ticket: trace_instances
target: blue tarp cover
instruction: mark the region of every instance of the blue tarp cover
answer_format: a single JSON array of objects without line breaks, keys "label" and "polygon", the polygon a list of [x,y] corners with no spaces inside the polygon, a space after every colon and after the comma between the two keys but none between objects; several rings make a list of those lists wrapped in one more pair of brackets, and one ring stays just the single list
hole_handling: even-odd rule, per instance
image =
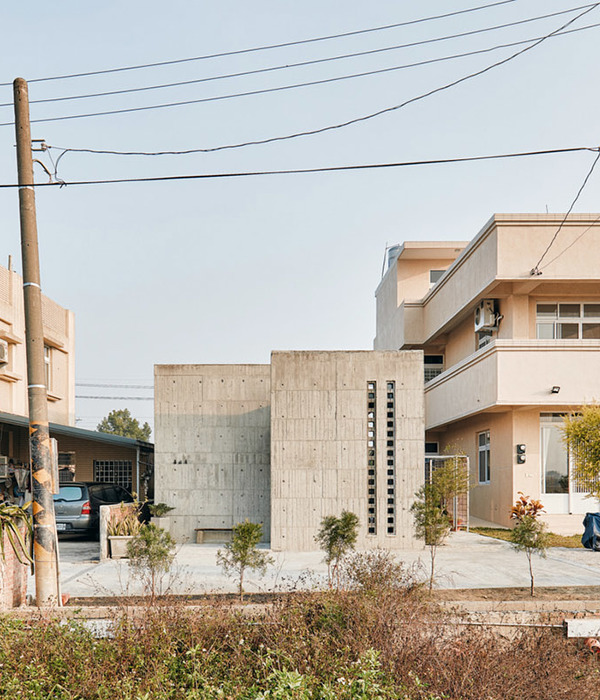
[{"label": "blue tarp cover", "polygon": [[584,533],[581,540],[582,544],[585,548],[592,549],[595,551],[600,551],[600,513],[587,513],[583,521],[584,528]]}]

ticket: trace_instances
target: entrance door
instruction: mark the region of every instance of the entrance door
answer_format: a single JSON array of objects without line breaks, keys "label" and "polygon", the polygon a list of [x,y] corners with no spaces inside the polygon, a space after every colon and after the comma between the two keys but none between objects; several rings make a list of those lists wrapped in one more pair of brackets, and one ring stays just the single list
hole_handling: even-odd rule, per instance
[{"label": "entrance door", "polygon": [[585,514],[586,512],[598,510],[598,502],[587,497],[587,492],[572,479],[568,451],[563,439],[561,428],[564,419],[561,414],[540,414],[541,454],[542,502],[548,514]]}]

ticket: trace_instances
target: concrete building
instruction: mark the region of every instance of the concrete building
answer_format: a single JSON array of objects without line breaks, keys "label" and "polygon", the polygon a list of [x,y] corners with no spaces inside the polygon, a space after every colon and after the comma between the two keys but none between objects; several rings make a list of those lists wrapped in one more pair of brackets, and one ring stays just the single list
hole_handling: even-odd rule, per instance
[{"label": "concrete building", "polygon": [[389,266],[377,290],[377,332],[374,349],[420,349],[424,350],[426,453],[462,450],[469,456],[472,470],[471,514],[493,522],[508,526],[510,508],[519,491],[543,501],[553,530],[580,532],[582,512],[599,510],[570,476],[567,452],[561,438],[562,415],[600,397],[600,215],[570,215],[562,227],[563,215],[510,215],[494,215],[471,242],[407,242],[390,250]]},{"label": "concrete building", "polygon": [[264,525],[265,538],[275,550],[305,551],[317,548],[314,538],[324,515],[338,515],[344,508],[358,514],[360,523],[358,547],[411,548],[415,543],[410,507],[413,495],[423,480],[423,393],[422,354],[418,352],[273,352],[270,365],[168,365],[155,367],[156,499],[175,507],[166,524],[177,539],[192,539],[199,530],[206,541],[223,541],[235,524],[246,518]]},{"label": "concrete building", "polygon": [[[78,480],[115,481],[127,488],[144,492],[147,486],[151,488],[153,465],[153,444],[77,428],[75,424],[75,349],[74,314],[42,294],[42,312],[50,436],[57,440],[59,466]],[[28,470],[29,460],[29,437],[24,305],[21,276],[14,271],[0,266],[0,467],[5,468],[4,462]],[[6,489],[2,479],[2,490]]]},{"label": "concrete building", "polygon": [[155,501],[166,503],[175,509],[169,516],[168,525],[171,532],[177,539],[195,541],[195,530],[201,530],[205,541],[223,541],[233,526],[247,518],[255,522],[262,522],[268,540],[270,516],[270,367],[266,365],[157,365],[155,369]]}]

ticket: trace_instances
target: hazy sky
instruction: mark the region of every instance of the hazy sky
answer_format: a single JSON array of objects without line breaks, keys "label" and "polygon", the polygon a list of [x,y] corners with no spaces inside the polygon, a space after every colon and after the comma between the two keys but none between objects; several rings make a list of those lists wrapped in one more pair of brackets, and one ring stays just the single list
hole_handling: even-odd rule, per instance
[{"label": "hazy sky", "polygon": [[[79,383],[152,385],[154,363],[268,363],[271,349],[367,349],[373,346],[376,290],[386,245],[408,240],[471,239],[494,212],[563,212],[568,208],[592,162],[594,153],[409,168],[274,176],[43,188],[37,194],[43,290],[76,315],[76,376]],[[209,55],[379,27],[489,4],[482,0],[395,2],[254,0],[211,3],[187,0],[86,3],[76,0],[33,2],[3,4],[0,103],[12,103],[11,81],[19,75],[30,81],[31,101],[220,77],[191,85],[31,105],[32,120],[224,96],[390,68],[544,36],[582,12],[585,6],[551,0],[516,0],[476,12],[331,40],[131,71],[39,82],[34,79]],[[600,27],[548,40],[513,61],[450,89],[375,118],[317,135],[243,148],[183,156],[135,157],[66,153],[57,172],[64,181],[275,170],[391,162],[598,145],[600,102],[597,75]],[[153,151],[207,148],[269,138],[337,124],[396,105],[508,57],[524,44],[461,58],[312,86],[159,109],[32,124],[32,136],[58,147]],[[508,23],[577,7],[579,11],[483,33],[343,59],[231,78],[221,76],[412,43]],[[20,271],[17,190],[0,189],[1,264],[11,255]],[[112,408],[127,406],[144,421],[152,417],[152,401],[77,400],[78,426],[92,428]],[[14,128],[0,126],[0,183],[15,183]],[[574,211],[598,211],[599,167]],[[147,390],[77,387],[77,395],[152,396]],[[600,23],[600,6],[568,28]],[[12,106],[1,106],[0,123],[13,122]],[[38,168],[37,182],[48,179]]]}]

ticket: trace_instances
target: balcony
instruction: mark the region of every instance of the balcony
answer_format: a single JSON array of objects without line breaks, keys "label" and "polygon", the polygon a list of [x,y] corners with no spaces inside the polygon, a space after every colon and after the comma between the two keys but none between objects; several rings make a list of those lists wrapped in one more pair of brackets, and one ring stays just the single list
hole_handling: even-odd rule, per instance
[{"label": "balcony", "polygon": [[[503,406],[538,406],[545,411],[600,400],[600,340],[537,340],[495,340],[431,380],[425,387],[425,403],[426,429],[432,429],[473,414]],[[552,393],[552,386],[561,388],[558,393]]]}]

